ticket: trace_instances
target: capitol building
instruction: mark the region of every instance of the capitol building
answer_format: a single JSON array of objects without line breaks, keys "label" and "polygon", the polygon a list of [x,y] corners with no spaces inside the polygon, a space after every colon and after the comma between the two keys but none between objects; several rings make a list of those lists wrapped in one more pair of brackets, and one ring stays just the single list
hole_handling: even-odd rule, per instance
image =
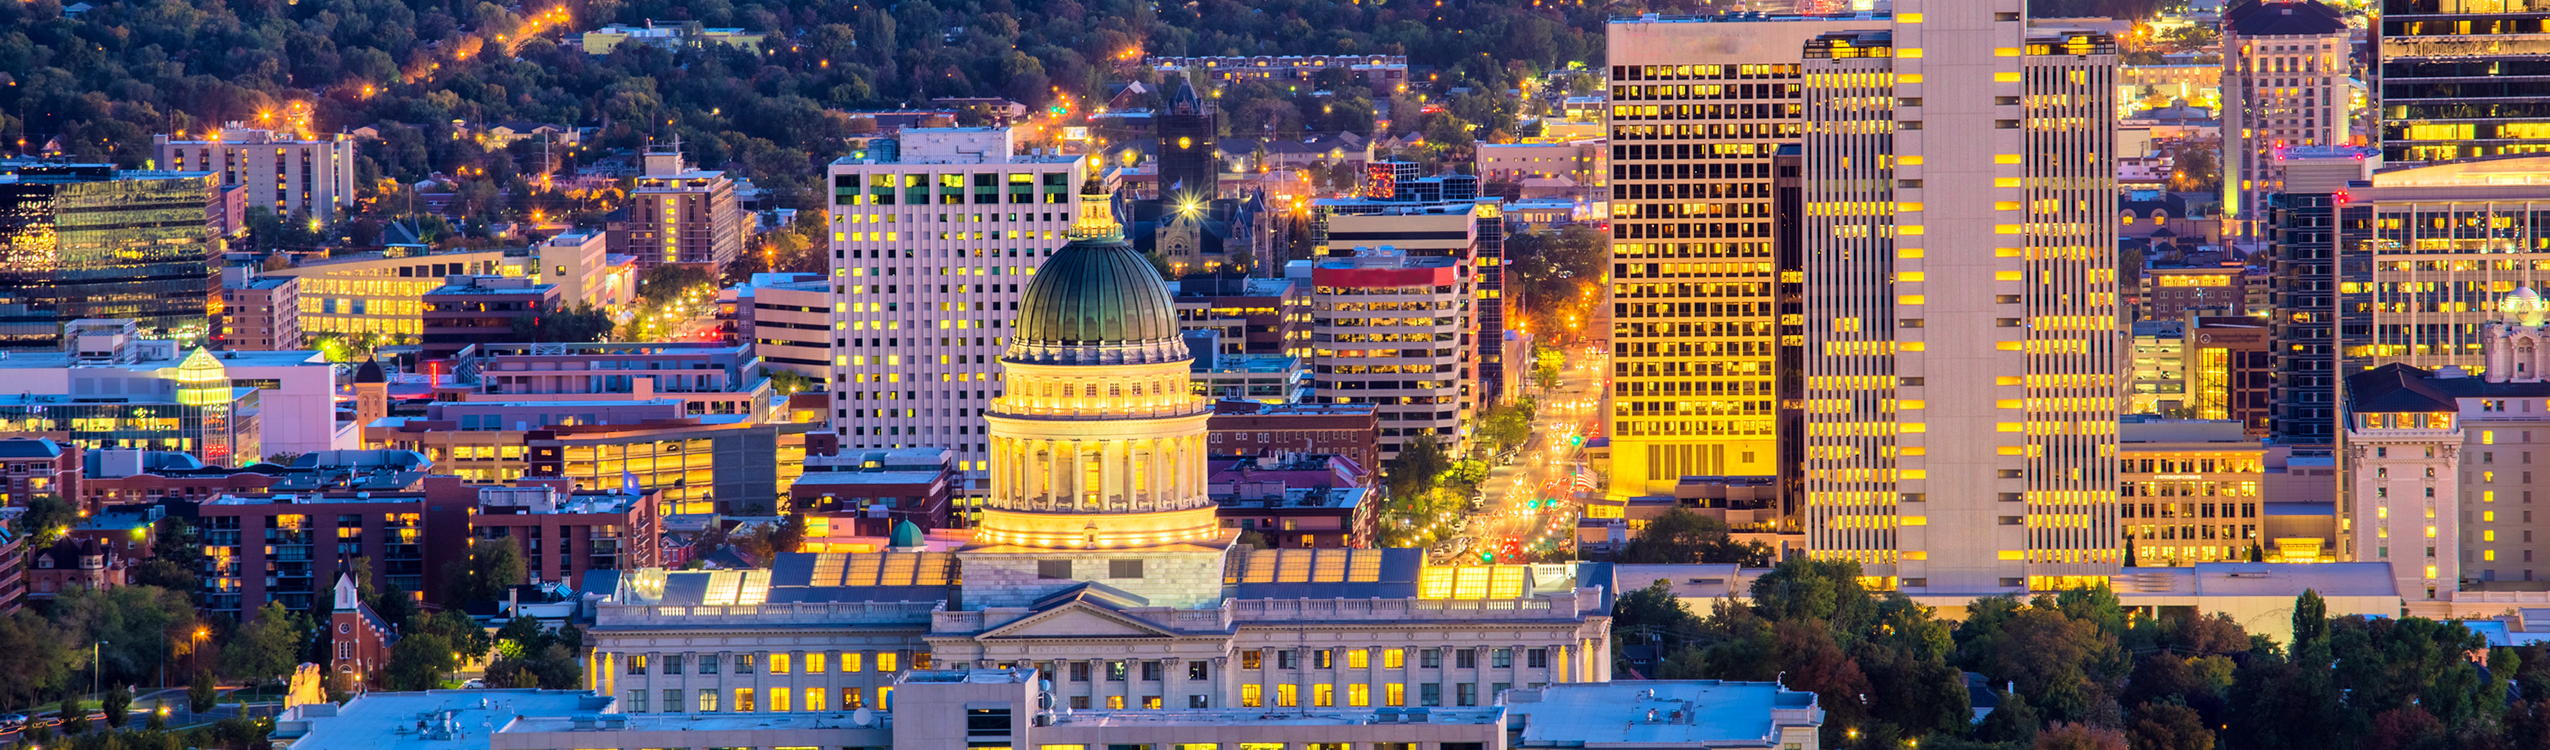
[{"label": "capitol building", "polygon": [[834,711],[885,707],[900,676],[915,670],[1039,670],[1057,710],[1490,707],[1504,691],[1610,679],[1608,566],[1600,563],[1433,567],[1419,549],[1258,549],[1236,546],[1236,531],[1222,528],[1206,489],[1206,401],[1188,389],[1188,359],[1167,288],[1149,262],[1125,242],[1103,195],[1083,195],[1069,243],[1040,266],[1024,293],[1002,360],[1005,390],[986,412],[991,461],[991,492],[970,542],[951,550],[932,550],[916,528],[901,528],[879,553],[782,553],[767,570],[629,571],[600,604],[588,634],[590,687],[629,714]]}]

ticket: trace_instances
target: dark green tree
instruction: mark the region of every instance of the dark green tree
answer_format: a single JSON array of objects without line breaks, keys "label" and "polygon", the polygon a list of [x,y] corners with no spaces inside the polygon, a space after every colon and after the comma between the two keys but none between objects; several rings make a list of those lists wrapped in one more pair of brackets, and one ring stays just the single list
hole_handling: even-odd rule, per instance
[{"label": "dark green tree", "polygon": [[233,677],[254,682],[279,680],[294,669],[309,629],[303,616],[284,607],[280,602],[268,601],[257,613],[255,618],[244,624],[222,646],[222,670]]},{"label": "dark green tree", "polygon": [[66,694],[61,699],[57,707],[57,715],[61,717],[61,731],[67,735],[77,735],[86,732],[90,725],[88,713],[77,694]]},{"label": "dark green tree", "polygon": [[131,690],[126,686],[119,684],[104,694],[101,700],[102,719],[109,729],[121,729],[127,720],[133,696]]},{"label": "dark green tree", "polygon": [[385,690],[427,690],[441,687],[445,676],[458,668],[452,643],[433,633],[414,633],[403,637],[394,645],[379,677]]},{"label": "dark green tree", "polygon": [[187,698],[190,711],[198,714],[210,711],[218,704],[219,693],[217,683],[211,671],[198,671],[189,686],[187,692]]},{"label": "dark green tree", "polygon": [[1759,542],[1742,542],[1732,539],[1723,520],[1675,507],[1649,522],[1621,553],[1621,562],[1635,564],[1706,563],[1719,564],[1739,564],[1746,567],[1766,567],[1771,563],[1772,549]]},{"label": "dark green tree", "polygon": [[471,546],[469,559],[447,563],[445,574],[447,606],[457,606],[470,602],[504,601],[507,588],[526,582],[527,568],[517,542],[510,538],[477,539]]}]

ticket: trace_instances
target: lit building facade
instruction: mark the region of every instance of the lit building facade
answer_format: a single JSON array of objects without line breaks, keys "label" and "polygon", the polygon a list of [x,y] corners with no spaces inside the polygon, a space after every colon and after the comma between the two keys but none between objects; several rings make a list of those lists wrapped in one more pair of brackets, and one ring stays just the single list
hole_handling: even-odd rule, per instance
[{"label": "lit building facade", "polygon": [[752,342],[766,369],[792,371],[823,383],[832,376],[832,284],[820,274],[755,274],[750,283],[733,288],[739,337]]},{"label": "lit building facade", "polygon": [[625,254],[633,256],[639,273],[667,263],[701,265],[717,273],[741,251],[746,221],[735,196],[735,182],[723,172],[689,168],[677,147],[650,146],[642,158],[643,170],[629,196],[628,219],[623,231]]},{"label": "lit building facade", "polygon": [[2183,566],[2201,563],[2263,559],[2267,550],[2262,509],[2266,448],[2247,436],[2239,423],[2225,420],[2174,420],[2136,419],[2120,424],[2119,518],[2133,566]]},{"label": "lit building facade", "polygon": [[350,207],[355,198],[354,177],[355,138],[341,133],[317,138],[283,131],[247,128],[235,122],[204,140],[183,140],[163,134],[154,136],[153,163],[164,169],[218,174],[221,188],[241,187],[247,208],[270,208],[278,218],[300,217],[319,227],[333,226],[342,210]]},{"label": "lit building facade", "polygon": [[253,269],[242,266],[224,267],[218,328],[212,332],[211,344],[219,349],[264,351],[299,350],[302,344],[299,302],[299,279],[292,277],[262,277],[254,274]]},{"label": "lit building facade", "polygon": [[568,306],[586,305],[599,308],[608,308],[629,304],[636,299],[636,267],[633,257],[607,253],[607,232],[571,231],[548,239],[536,247],[537,259],[532,273],[538,281],[559,286],[562,304]]},{"label": "lit building facade", "polygon": [[1052,255],[1025,291],[1002,363],[1011,379],[986,416],[994,471],[978,527],[962,547],[899,523],[883,553],[782,553],[769,570],[636,571],[598,607],[588,688],[667,711],[776,713],[900,702],[921,668],[1033,667],[1049,677],[1054,705],[1074,710],[1485,707],[1508,689],[1609,680],[1608,621],[1600,585],[1580,585],[1581,565],[1429,567],[1421,550],[1232,550],[1238,532],[1221,528],[1206,482],[1208,402],[1186,391],[1187,359],[1171,296],[1147,261],[1123,242],[1101,194],[1082,201],[1070,243]]},{"label": "lit building facade", "polygon": [[1800,343],[1797,321],[1783,319],[1775,286],[1792,281],[1800,269],[1784,266],[1775,246],[1774,161],[1782,147],[1801,143],[1804,54],[1809,41],[1827,33],[1887,28],[1885,15],[1758,17],[1730,16],[1622,19],[1608,25],[1611,76],[1610,147],[1612,377],[1607,428],[1612,447],[1612,494],[1669,495],[1683,476],[1773,476],[1788,473],[1780,466],[1781,414],[1780,350]]},{"label": "lit building facade", "polygon": [[2028,28],[2018,0],[1938,2],[1896,2],[1891,29],[1826,34],[1808,42],[1802,86],[1804,114],[1805,529],[1811,555],[1860,562],[1874,580],[1913,592],[1966,593],[2058,588],[2104,581],[2123,560],[2117,514],[2118,300],[2115,253],[2113,42],[2102,34]]},{"label": "lit building facade", "polygon": [[1394,458],[1410,442],[1428,435],[1448,453],[1458,455],[1469,442],[1464,427],[1477,406],[1472,387],[1476,357],[1470,266],[1460,257],[1412,257],[1394,250],[1366,249],[1362,255],[1293,262],[1286,271],[1289,278],[1312,287],[1312,388],[1330,404],[1368,404],[1374,406],[1380,426],[1379,448],[1382,459]]},{"label": "lit building facade", "polygon": [[899,158],[846,158],[832,164],[832,353],[833,427],[845,449],[945,446],[958,450],[958,466],[968,480],[960,495],[979,496],[988,477],[988,441],[981,413],[1005,388],[997,358],[1006,350],[1022,287],[1052,253],[1071,221],[1072,196],[1081,189],[1085,166],[1079,156],[1016,155],[1009,130],[984,128],[912,129],[902,131]]},{"label": "lit building facade", "polygon": [[2353,340],[2371,332],[2370,253],[2351,250],[2371,231],[2371,205],[2354,203],[2349,183],[2366,178],[2368,151],[2323,149],[2289,154],[2285,170],[2286,192],[2270,196],[2272,265],[2270,295],[2271,363],[2274,374],[2268,427],[2276,442],[2299,446],[2334,446],[2340,434],[2341,380],[2350,367],[2342,367],[2341,329]]},{"label": "lit building facade", "polygon": [[424,334],[424,296],[446,285],[448,275],[476,275],[525,276],[532,258],[521,250],[485,250],[415,255],[366,255],[331,259],[262,273],[266,276],[301,278],[299,285],[300,324],[306,339],[367,335],[413,341]]},{"label": "lit building facade", "polygon": [[2248,0],[2225,12],[2222,37],[2221,108],[2223,145],[2222,182],[2228,209],[2251,224],[2271,217],[2265,196],[2284,191],[2283,154],[2288,148],[2350,145],[2353,139],[2349,96],[2353,89],[2352,33],[2339,9],[2315,0],[2286,1]]},{"label": "lit building facade", "polygon": [[[11,178],[0,184],[0,305],[20,305],[59,324],[81,319],[132,319],[154,335],[201,343],[210,331],[213,305],[220,300],[220,283],[212,265],[222,246],[208,223],[215,178],[202,173],[120,171],[107,164],[72,165],[0,162],[0,174]],[[10,337],[26,349],[58,346],[58,336]]]},{"label": "lit building facade", "polygon": [[2430,0],[2383,0],[2371,56],[2379,62],[2372,82],[2375,86],[2384,163],[2430,162],[2550,151],[2550,113],[2540,89],[2550,78],[2550,69],[2535,60],[2550,49],[2550,8],[2514,3],[2441,3]]},{"label": "lit building facade", "polygon": [[2550,567],[2550,518],[2535,519],[2534,503],[2550,499],[2550,474],[2533,470],[2536,453],[2550,457],[2550,429],[2537,429],[2542,414],[2550,414],[2550,384],[2541,377],[2550,363],[2550,334],[2542,299],[2527,286],[2501,297],[2498,317],[2479,325],[2484,369],[2447,367],[2430,370],[2391,362],[2347,377],[2346,460],[2339,519],[2340,555],[2361,561],[2390,562],[2404,597],[2448,600],[2456,592],[2530,588]]},{"label": "lit building facade", "polygon": [[2244,301],[2243,270],[2240,266],[2147,268],[2142,272],[2143,320],[2180,320],[2190,311],[2206,311],[2218,315],[2237,315],[2243,312]]}]

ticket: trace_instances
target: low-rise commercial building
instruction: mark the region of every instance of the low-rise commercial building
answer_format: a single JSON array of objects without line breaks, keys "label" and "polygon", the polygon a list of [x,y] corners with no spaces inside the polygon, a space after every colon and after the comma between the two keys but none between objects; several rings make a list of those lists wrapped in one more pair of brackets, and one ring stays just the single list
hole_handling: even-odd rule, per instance
[{"label": "low-rise commercial building", "polygon": [[420,299],[422,306],[420,335],[421,355],[429,360],[449,357],[473,346],[519,341],[525,337],[515,332],[517,320],[565,311],[558,284],[534,283],[526,278],[495,276],[449,277],[444,285],[425,293]]},{"label": "low-rise commercial building", "polygon": [[2245,434],[2240,423],[2226,420],[2170,420],[2128,417],[2119,425],[2120,457],[2119,526],[2125,531],[2128,565],[2169,567],[2204,562],[2261,560],[2270,541],[2264,535],[2262,484],[2265,476],[2264,446]]},{"label": "low-rise commercial building", "polygon": [[1287,453],[1327,454],[1343,456],[1366,468],[1381,466],[1376,407],[1366,404],[1275,404],[1226,399],[1215,402],[1213,415],[1208,422],[1207,447],[1213,455],[1265,455]]},{"label": "low-rise commercial building", "polygon": [[475,511],[468,519],[474,540],[507,539],[519,545],[530,581],[580,585],[591,571],[619,571],[661,566],[659,504],[647,494],[619,489],[579,491],[560,486],[565,483],[533,480],[510,487],[478,488]]},{"label": "low-rise commercial building", "polygon": [[[240,351],[206,352],[184,348],[174,341],[146,339],[132,320],[76,321],[67,327],[63,349],[52,352],[18,352],[0,360],[0,378],[11,384],[8,390],[34,400],[62,396],[65,400],[89,402],[112,397],[133,399],[176,398],[177,391],[210,386],[215,381],[253,390],[261,429],[257,434],[265,452],[237,455],[246,460],[276,453],[301,453],[351,447],[356,433],[350,420],[341,420],[334,399],[338,379],[334,368],[318,351]],[[158,444],[133,444],[127,439],[125,446],[83,441],[83,447],[123,447],[195,451]],[[118,422],[118,428],[149,427],[157,423]],[[237,429],[233,418],[228,426],[197,422],[204,428]],[[198,454],[212,464],[239,464]],[[52,412],[57,429],[66,414]],[[0,433],[44,430],[19,430],[0,425]]]},{"label": "low-rise commercial building", "polygon": [[1778,683],[1707,680],[1646,680],[1587,684],[1565,684],[1509,691],[1500,698],[1514,749],[1610,747],[1647,750],[1818,750],[1825,717],[1815,693],[1790,690]]},{"label": "low-rise commercial building", "polygon": [[1373,546],[1379,504],[1370,469],[1336,455],[1296,454],[1283,456],[1246,457],[1217,461],[1208,477],[1208,492],[1218,505],[1217,512],[1222,528],[1259,534],[1269,548],[1367,548]]},{"label": "low-rise commercial building", "polygon": [[[1249,401],[1272,405],[1301,403],[1309,397],[1310,375],[1306,358],[1284,355],[1223,354],[1207,350],[1196,350],[1196,355],[1190,366],[1190,379],[1194,394],[1218,400]],[[1190,335],[1189,342],[1197,341],[1199,337]],[[1207,340],[1219,337],[1203,336]]]},{"label": "low-rise commercial building", "polygon": [[454,357],[449,379],[436,383],[434,399],[444,401],[487,402],[519,401],[602,402],[629,399],[671,399],[683,402],[685,415],[747,415],[776,420],[763,361],[752,346],[696,342],[614,342],[553,344],[487,343],[464,348]]},{"label": "low-rise commercial building", "polygon": [[2152,268],[2143,271],[2143,318],[2149,320],[2179,320],[2190,314],[2239,315],[2246,311],[2243,266],[2226,266]]},{"label": "low-rise commercial building", "polygon": [[[0,373],[14,377],[23,389],[18,395],[0,396],[0,433],[50,438],[84,448],[128,448],[187,452],[212,465],[238,466],[263,456],[265,411],[258,382],[239,384],[223,364],[243,354],[230,352],[218,357],[200,347],[178,362],[173,341],[144,341],[133,347],[148,353],[121,359],[87,359],[68,352],[58,357],[13,357],[0,360]],[[318,432],[324,448],[336,425],[332,411],[312,420],[300,412],[275,414],[278,434],[307,440],[310,432]],[[280,407],[302,406],[291,397],[315,394],[324,402],[329,390],[307,388],[308,380],[330,382],[323,361],[309,377],[289,385],[276,381],[274,390],[285,391]],[[265,359],[258,362],[283,375],[294,367]],[[310,352],[275,353],[287,359],[318,356]],[[66,337],[70,341],[101,338],[82,334]],[[132,321],[112,321],[130,332]],[[97,363],[84,366],[65,366],[66,362]]]},{"label": "low-rise commercial building", "polygon": [[923,531],[967,525],[968,517],[953,505],[953,490],[961,476],[955,471],[954,452],[948,448],[857,449],[827,456],[806,456],[804,470],[789,490],[791,509],[825,520],[832,536],[887,537],[897,523],[908,521]]},{"label": "low-rise commercial building", "polygon": [[90,449],[85,462],[78,495],[82,510],[98,514],[117,507],[170,502],[200,502],[226,494],[275,492],[358,491],[386,492],[419,490],[424,479],[436,470],[433,460],[412,450],[333,450],[301,454],[282,464],[258,460],[239,467],[206,466],[189,454],[128,449]]},{"label": "low-rise commercial building", "polygon": [[323,338],[364,335],[411,342],[423,333],[424,296],[448,284],[448,277],[490,275],[512,277],[526,276],[533,256],[520,248],[507,250],[474,250],[417,254],[370,253],[339,256],[263,273],[267,276],[299,278],[300,327],[314,346]]},{"label": "low-rise commercial building", "polygon": [[211,335],[211,346],[216,349],[265,351],[300,350],[303,342],[299,300],[300,280],[296,277],[276,277],[258,276],[247,266],[231,266],[223,269],[220,310]]},{"label": "low-rise commercial building", "polygon": [[757,273],[750,282],[726,291],[735,295],[737,339],[752,343],[754,353],[760,356],[766,368],[803,374],[819,384],[827,383],[831,375],[832,289],[820,274]]}]

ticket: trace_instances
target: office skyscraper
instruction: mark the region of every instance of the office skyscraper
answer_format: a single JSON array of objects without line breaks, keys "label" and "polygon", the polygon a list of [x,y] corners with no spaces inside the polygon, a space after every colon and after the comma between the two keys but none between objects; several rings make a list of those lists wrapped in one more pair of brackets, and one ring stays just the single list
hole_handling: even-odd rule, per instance
[{"label": "office skyscraper", "polygon": [[[0,305],[23,305],[29,318],[49,317],[60,324],[82,319],[132,319],[152,334],[200,342],[209,332],[211,309],[221,292],[213,261],[220,248],[208,222],[215,177],[202,172],[119,171],[109,164],[0,163],[0,274]],[[53,348],[59,336],[30,336],[12,340],[29,348]]]},{"label": "office skyscraper", "polygon": [[1062,244],[1082,181],[1081,156],[1014,155],[1010,130],[989,128],[913,129],[903,130],[897,157],[836,160],[830,167],[832,240],[834,428],[844,448],[950,447],[970,482],[958,495],[979,494],[988,462],[981,410],[1004,389],[998,357],[1005,351],[1024,279]]},{"label": "office skyscraper", "polygon": [[154,136],[153,160],[157,169],[217,173],[220,186],[242,188],[248,208],[269,208],[280,218],[299,216],[323,226],[333,225],[339,212],[354,202],[354,137],[344,134],[309,137],[286,130],[248,128],[235,122],[201,140],[176,140],[165,134]]},{"label": "office skyscraper", "polygon": [[2227,12],[2224,23],[2222,81],[2223,183],[2227,201],[2250,227],[2263,226],[2270,216],[2265,197],[2283,190],[2283,155],[2290,149],[2343,145],[2350,142],[2349,79],[2353,67],[2350,46],[2351,31],[2338,10],[2315,0],[2246,0]]},{"label": "office skyscraper", "polygon": [[2297,446],[2335,446],[2339,438],[2340,380],[2363,364],[2348,364],[2356,355],[2341,356],[2343,341],[2371,338],[2372,253],[2360,249],[2370,230],[2370,204],[2352,204],[2349,183],[2367,177],[2369,148],[2306,148],[2291,150],[2284,161],[2284,189],[2267,197],[2269,224],[2264,232],[2271,241],[2273,278],[2270,286],[2272,371],[2275,384],[2270,393],[2269,435],[2277,442]]},{"label": "office skyscraper", "polygon": [[2374,52],[2381,141],[2386,163],[2434,161],[2550,151],[2550,64],[2541,58],[2550,48],[2550,9],[2533,4],[2436,0],[2383,0]]},{"label": "office skyscraper", "polygon": [[1804,518],[1811,555],[1859,561],[1870,574],[1913,592],[1960,593],[2058,588],[2104,580],[2122,561],[2117,505],[2117,319],[2113,158],[2115,53],[2112,40],[2098,33],[2027,28],[2022,0],[1898,0],[1890,28],[1829,33],[1808,42],[1802,71],[1806,456]]},{"label": "office skyscraper", "polygon": [[1613,64],[1610,120],[1612,225],[1612,339],[1614,351],[1610,423],[1613,492],[1635,495],[1669,494],[1683,476],[1770,476],[1786,474],[1777,455],[1782,440],[1777,414],[1783,409],[1777,352],[1798,346],[1797,329],[1776,311],[1775,284],[1798,269],[1781,266],[1774,247],[1773,156],[1801,139],[1801,57],[1809,41],[1829,33],[1887,28],[1883,15],[1793,17],[1734,16],[1621,19],[1608,25],[1608,57]]}]

